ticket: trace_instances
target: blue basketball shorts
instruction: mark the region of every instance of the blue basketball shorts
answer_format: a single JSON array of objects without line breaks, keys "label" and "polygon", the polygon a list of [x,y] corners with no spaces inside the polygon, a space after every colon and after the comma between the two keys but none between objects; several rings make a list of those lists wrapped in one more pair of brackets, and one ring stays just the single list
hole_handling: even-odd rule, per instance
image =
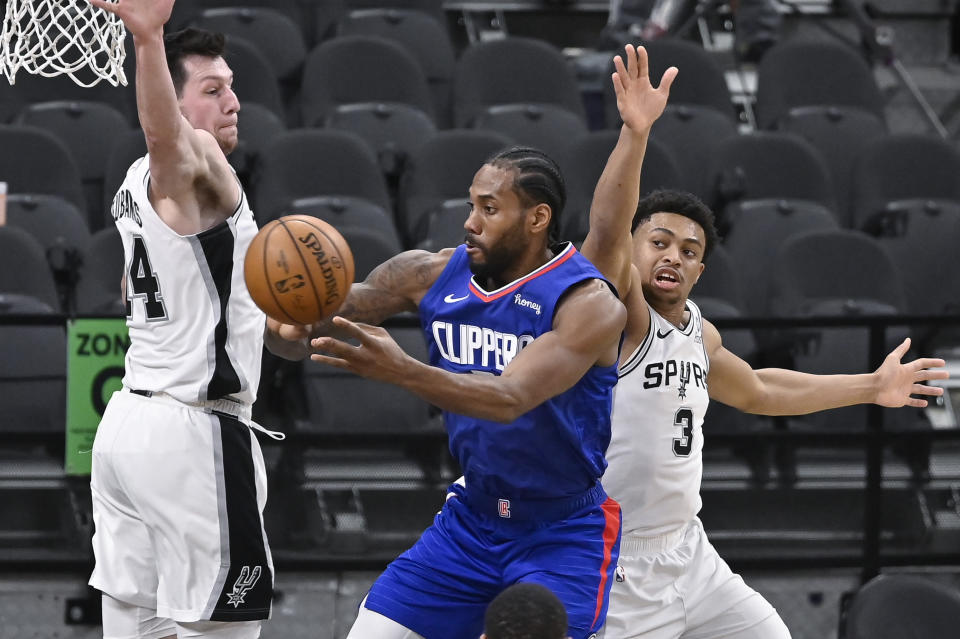
[{"label": "blue basketball shorts", "polygon": [[607,612],[608,598],[619,554],[621,515],[619,504],[604,494],[600,502],[587,506],[560,520],[544,522],[504,522],[477,512],[460,497],[448,499],[442,510],[415,545],[392,562],[372,587],[364,606],[397,622],[427,639],[476,639],[482,633],[484,613],[491,600],[508,586],[520,582],[536,582],[552,590],[566,606],[569,622],[569,635],[574,639],[587,639],[602,627]]}]

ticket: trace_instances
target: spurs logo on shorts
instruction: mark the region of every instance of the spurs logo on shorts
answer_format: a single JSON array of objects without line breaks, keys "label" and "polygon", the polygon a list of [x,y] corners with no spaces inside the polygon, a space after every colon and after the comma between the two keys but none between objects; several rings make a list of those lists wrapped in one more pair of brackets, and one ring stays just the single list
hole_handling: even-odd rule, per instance
[{"label": "spurs logo on shorts", "polygon": [[235,609],[241,604],[245,603],[244,598],[246,593],[255,586],[262,573],[262,569],[259,565],[254,567],[252,571],[249,566],[243,566],[240,575],[234,584],[231,592],[227,593],[228,600],[226,604],[233,605]]}]

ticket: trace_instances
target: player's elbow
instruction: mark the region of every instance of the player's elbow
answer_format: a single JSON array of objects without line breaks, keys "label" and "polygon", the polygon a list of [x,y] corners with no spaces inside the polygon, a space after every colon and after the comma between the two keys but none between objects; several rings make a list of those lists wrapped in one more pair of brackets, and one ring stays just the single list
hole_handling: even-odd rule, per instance
[{"label": "player's elbow", "polygon": [[491,420],[499,423],[506,424],[512,423],[521,417],[525,413],[529,410],[519,406],[510,405],[498,407],[491,418]]},{"label": "player's elbow", "polygon": [[754,389],[750,392],[746,393],[734,407],[745,413],[757,415],[773,416],[783,414],[779,409],[777,400],[765,389]]},{"label": "player's elbow", "polygon": [[506,392],[500,394],[499,401],[492,403],[492,407],[491,416],[487,418],[498,423],[508,424],[513,422],[520,418],[523,414],[532,410],[535,406],[532,402],[526,401],[521,396],[514,392]]}]

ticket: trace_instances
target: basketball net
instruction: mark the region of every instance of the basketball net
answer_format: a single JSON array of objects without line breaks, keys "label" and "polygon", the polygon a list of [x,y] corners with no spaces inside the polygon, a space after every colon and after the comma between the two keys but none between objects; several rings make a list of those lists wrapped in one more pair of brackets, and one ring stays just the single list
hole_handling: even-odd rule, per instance
[{"label": "basketball net", "polygon": [[84,0],[6,0],[6,12],[4,17],[0,47],[0,69],[10,84],[14,84],[17,71],[22,68],[28,73],[49,77],[66,74],[82,87],[90,87],[104,79],[114,86],[128,84],[123,70],[125,30],[121,21],[115,15],[92,6]]}]

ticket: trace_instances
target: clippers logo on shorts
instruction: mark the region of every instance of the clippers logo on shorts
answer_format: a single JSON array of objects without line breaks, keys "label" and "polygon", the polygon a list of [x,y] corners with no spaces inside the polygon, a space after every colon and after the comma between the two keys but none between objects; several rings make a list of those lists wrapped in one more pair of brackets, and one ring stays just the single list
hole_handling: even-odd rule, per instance
[{"label": "clippers logo on shorts", "polygon": [[251,572],[250,566],[243,566],[240,575],[234,584],[231,592],[227,593],[228,600],[226,605],[232,605],[235,609],[241,604],[245,603],[244,597],[248,591],[254,587],[262,574],[262,566],[256,565]]},{"label": "clippers logo on shorts", "polygon": [[506,499],[498,499],[498,513],[501,518],[511,518],[510,507],[510,501]]}]

